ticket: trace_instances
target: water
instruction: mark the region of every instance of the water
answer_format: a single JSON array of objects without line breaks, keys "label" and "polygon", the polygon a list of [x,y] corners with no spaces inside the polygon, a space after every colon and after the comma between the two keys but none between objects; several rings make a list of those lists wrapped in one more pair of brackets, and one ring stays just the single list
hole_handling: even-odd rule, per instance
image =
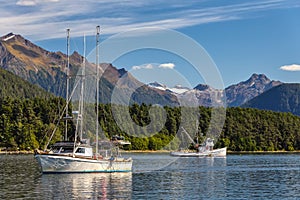
[{"label": "water", "polygon": [[130,154],[134,160],[134,173],[90,174],[41,174],[38,166],[32,155],[0,155],[0,199],[221,199],[300,199],[300,154],[262,155],[228,155],[227,158],[179,158],[171,157],[167,154]]}]

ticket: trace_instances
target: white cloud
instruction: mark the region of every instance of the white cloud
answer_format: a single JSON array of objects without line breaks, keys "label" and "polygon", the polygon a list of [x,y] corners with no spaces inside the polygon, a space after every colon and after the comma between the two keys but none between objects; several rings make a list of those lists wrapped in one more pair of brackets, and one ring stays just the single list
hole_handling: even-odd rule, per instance
[{"label": "white cloud", "polygon": [[300,65],[298,64],[294,64],[290,65],[285,65],[280,67],[281,70],[288,71],[300,71]]},{"label": "white cloud", "polygon": [[148,70],[161,68],[168,69],[174,69],[175,65],[174,63],[168,63],[158,64],[148,63],[150,64],[145,64],[137,66],[132,66],[131,69],[133,70],[148,69]]},{"label": "white cloud", "polygon": [[134,66],[133,65],[132,70],[148,69],[152,69],[155,67],[151,64],[144,64],[146,65]]},{"label": "white cloud", "polygon": [[16,4],[16,5],[23,6],[33,6],[37,5],[37,1],[33,0],[19,0]]},{"label": "white cloud", "polygon": [[174,63],[163,63],[165,64],[161,64],[157,67],[161,68],[165,68],[172,69],[176,66],[175,65]]},{"label": "white cloud", "polygon": [[55,2],[59,2],[59,0],[20,0],[16,2],[16,5],[21,6],[35,6],[42,3]]},{"label": "white cloud", "polygon": [[[103,0],[99,1],[93,0],[75,0],[71,1],[47,0],[18,0],[17,3],[14,1],[8,1],[1,3],[0,12],[0,19],[1,35],[11,32],[19,33],[33,40],[40,40],[65,37],[65,28],[71,28],[73,31],[72,37],[80,36],[85,32],[93,28],[99,24],[103,27],[101,33],[107,35],[114,34],[133,29],[152,26],[164,28],[177,29],[201,24],[235,20],[246,18],[253,12],[262,11],[273,9],[292,8],[290,7],[300,6],[300,3],[296,1],[271,0],[243,1],[246,3],[228,3],[222,6],[204,5],[199,1],[187,1],[171,0],[167,2],[162,0],[153,1],[143,0],[138,1],[134,0],[128,0],[124,1],[118,0]],[[20,10],[20,6],[24,6],[31,7],[29,13],[27,9]]]}]

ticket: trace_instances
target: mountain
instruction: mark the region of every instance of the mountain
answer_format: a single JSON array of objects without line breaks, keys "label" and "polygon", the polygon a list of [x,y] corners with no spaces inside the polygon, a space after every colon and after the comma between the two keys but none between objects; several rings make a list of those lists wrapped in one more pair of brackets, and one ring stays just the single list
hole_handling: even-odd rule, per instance
[{"label": "mountain", "polygon": [[53,96],[52,94],[47,92],[38,86],[30,83],[17,76],[10,72],[0,68],[0,98],[10,97],[13,98],[35,98],[33,97],[47,98]]},{"label": "mountain", "polygon": [[181,94],[188,91],[190,89],[181,85],[176,85],[172,88],[169,88],[168,91],[178,94]]},{"label": "mountain", "polygon": [[247,107],[260,109],[265,110],[269,110],[283,112],[290,112],[296,115],[300,115],[300,84],[294,83],[296,84],[290,84],[284,83],[269,90],[254,98],[241,106],[243,107]]},{"label": "mountain", "polygon": [[[20,35],[10,33],[0,38],[0,67],[17,75],[33,84],[39,85],[39,86],[47,91],[59,96],[65,97],[66,91],[66,66],[67,56],[61,52],[50,52],[34,44]],[[100,66],[100,101],[106,103],[111,102],[111,98],[113,94],[116,94],[116,98],[121,103],[128,103],[126,98],[122,97],[125,95],[130,96],[131,102],[151,104],[160,102],[163,105],[178,105],[176,96],[165,91],[163,92],[154,88],[150,88],[137,80],[129,73],[124,69],[118,69],[110,64],[102,63]],[[74,78],[76,74],[80,71],[83,60],[82,56],[75,51],[70,57],[70,86],[74,85],[76,80]],[[96,68],[95,64],[86,61],[87,74],[94,74]]]},{"label": "mountain", "polygon": [[[10,33],[2,37],[1,37],[0,46],[0,67],[5,69],[32,83],[40,86],[47,91],[52,93],[56,95],[63,96],[65,93],[65,89],[66,88],[59,86],[63,84],[66,78],[65,70],[64,68],[66,64],[66,55],[60,52],[49,52],[37,46],[21,36]],[[71,65],[71,71],[74,71],[74,67],[80,66],[80,63],[77,62],[78,58],[78,54],[74,53],[70,58]]]},{"label": "mountain", "polygon": [[[207,85],[199,84],[195,88],[191,89],[178,85],[172,88],[169,88],[161,84],[157,83],[146,85],[137,80],[123,68],[118,69],[111,64],[103,63],[100,66],[100,85],[100,101],[104,103],[110,103],[113,95],[116,100],[120,103],[128,103],[128,95],[131,102],[151,104],[159,104],[172,106],[181,104],[184,102],[195,105],[212,106],[225,106],[225,96],[223,90],[215,89]],[[66,64],[67,56],[61,52],[50,52],[34,44],[20,35],[10,33],[0,38],[0,67],[10,71],[33,84],[39,85],[43,89],[56,95],[64,97],[66,90],[65,84],[66,80]],[[282,84],[278,81],[272,81],[262,74],[254,74],[247,80],[230,86],[225,89],[227,107],[239,106],[273,87]],[[70,56],[70,76],[74,77],[81,68],[83,58],[79,53],[75,52]],[[86,67],[90,74],[94,73],[96,66],[92,63],[86,62]],[[70,79],[71,86],[75,84],[75,79]]]},{"label": "mountain", "polygon": [[224,99],[224,94],[223,90],[216,89],[208,85],[202,84],[197,85],[197,86],[190,90],[185,92],[178,95],[181,102],[185,102],[189,105],[201,105],[207,107],[213,107],[226,106]]},{"label": "mountain", "polygon": [[165,91],[176,96],[178,98],[180,105],[184,105],[188,106],[195,105],[199,105],[207,107],[221,106],[225,106],[224,99],[223,91],[215,89],[207,85],[200,84],[198,85],[193,89],[179,85],[170,88],[163,84],[156,82],[152,82],[154,83],[150,83],[147,85],[158,90]]},{"label": "mountain", "polygon": [[282,84],[280,81],[272,81],[263,74],[254,74],[247,80],[230,86],[225,89],[227,106],[228,105],[230,107],[239,106],[243,104],[253,98],[261,94],[275,86]]},{"label": "mountain", "polygon": [[166,91],[151,87],[137,80],[128,72],[124,69],[118,69],[110,64],[101,64],[102,69],[104,69],[101,75],[100,83],[100,98],[101,102],[106,103],[112,103],[110,102],[121,104],[128,104],[128,100],[126,97],[130,98],[129,102],[130,104],[134,103],[143,104],[141,103],[150,104],[159,104],[164,105],[175,106],[179,105],[178,101],[176,96]]},{"label": "mountain", "polygon": [[192,89],[186,88],[179,90],[182,92],[177,92],[176,90],[168,88],[164,85],[160,84],[156,82],[150,84],[151,86],[161,90],[168,91],[175,95],[179,98],[181,102],[185,102],[189,104],[196,104],[208,107],[227,106],[232,107],[239,106],[251,99],[278,85],[283,84],[279,81],[272,81],[263,74],[253,74],[248,80],[232,85],[228,87],[224,90],[214,88],[208,85],[202,84],[198,85]]}]

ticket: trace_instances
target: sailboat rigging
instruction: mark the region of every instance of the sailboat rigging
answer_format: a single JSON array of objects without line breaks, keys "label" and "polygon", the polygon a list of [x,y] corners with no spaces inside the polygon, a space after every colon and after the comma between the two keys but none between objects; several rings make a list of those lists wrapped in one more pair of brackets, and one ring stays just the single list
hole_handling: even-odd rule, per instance
[{"label": "sailboat rigging", "polygon": [[[44,150],[44,151],[35,150],[35,157],[38,161],[41,167],[42,173],[70,173],[77,172],[75,173],[92,172],[132,172],[132,159],[120,157],[118,149],[117,150],[117,155],[109,154],[108,151],[112,152],[112,149],[106,150],[101,154],[99,151],[99,140],[98,136],[99,128],[98,120],[99,112],[98,110],[99,104],[99,42],[100,26],[97,26],[96,31],[96,122],[95,151],[93,151],[93,147],[87,139],[83,139],[83,125],[84,115],[83,111],[84,107],[83,102],[84,90],[86,61],[85,58],[85,36],[84,39],[84,53],[82,69],[81,71],[80,80],[75,83],[73,91],[69,94],[69,84],[70,79],[69,68],[70,63],[69,58],[69,51],[70,29],[67,29],[67,65],[66,74],[67,78],[66,83],[66,105],[60,117],[65,119],[65,134],[64,141],[57,142],[52,146],[50,150],[46,150],[58,126],[59,122],[57,124]],[[73,111],[72,115],[77,115],[76,122],[76,130],[72,141],[68,141],[68,121],[73,120],[73,117],[69,115],[69,106],[70,100],[74,93],[75,89],[80,85],[80,95],[78,105],[78,111]],[[111,148],[119,148],[112,141],[110,147]],[[65,111],[65,118],[63,116]]]}]

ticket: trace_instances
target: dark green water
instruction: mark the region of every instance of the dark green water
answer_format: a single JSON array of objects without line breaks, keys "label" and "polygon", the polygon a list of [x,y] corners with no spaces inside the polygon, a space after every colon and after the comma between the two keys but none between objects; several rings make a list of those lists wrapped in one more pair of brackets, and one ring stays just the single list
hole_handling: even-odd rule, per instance
[{"label": "dark green water", "polygon": [[300,154],[260,155],[228,155],[227,158],[177,158],[171,157],[167,154],[142,154],[130,154],[134,160],[134,171],[130,173],[94,174],[41,174],[38,166],[32,155],[0,155],[0,199],[221,199],[300,199]]}]

